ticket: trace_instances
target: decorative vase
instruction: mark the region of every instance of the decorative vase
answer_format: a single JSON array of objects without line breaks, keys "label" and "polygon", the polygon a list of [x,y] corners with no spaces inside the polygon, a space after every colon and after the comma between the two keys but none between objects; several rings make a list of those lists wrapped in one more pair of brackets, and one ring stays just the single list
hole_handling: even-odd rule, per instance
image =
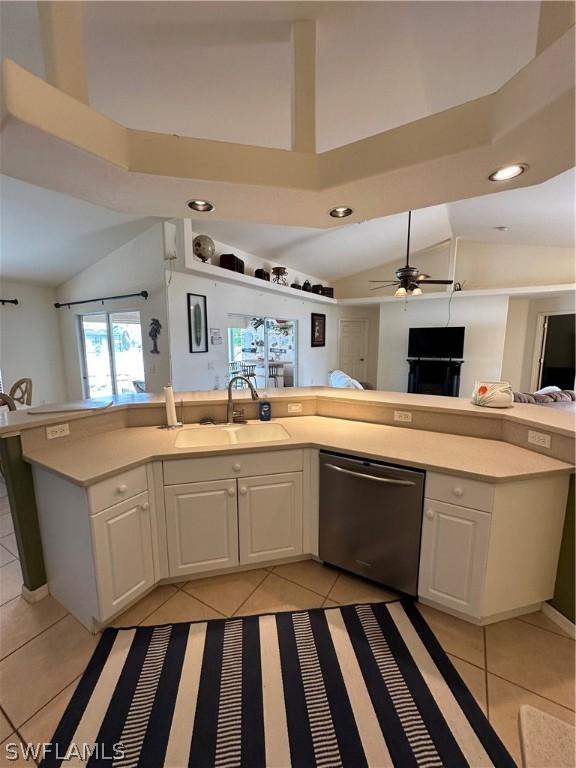
[{"label": "decorative vase", "polygon": [[193,241],[193,251],[195,256],[204,263],[210,262],[215,253],[215,245],[213,240],[207,235],[197,235]]},{"label": "decorative vase", "polygon": [[287,276],[288,272],[287,268],[283,267],[273,267],[271,271],[273,275],[273,282],[280,285],[288,285],[288,280]]},{"label": "decorative vase", "polygon": [[472,402],[477,405],[486,407],[499,408],[504,408],[512,406],[514,401],[513,392],[510,383],[502,381],[476,381],[472,397]]}]

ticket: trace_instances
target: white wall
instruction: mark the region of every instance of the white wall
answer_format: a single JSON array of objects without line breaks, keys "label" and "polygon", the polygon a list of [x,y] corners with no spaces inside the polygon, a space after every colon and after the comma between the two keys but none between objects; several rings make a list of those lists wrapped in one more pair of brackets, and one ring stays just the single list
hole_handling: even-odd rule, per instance
[{"label": "white wall", "polygon": [[502,380],[510,382],[513,391],[525,391],[523,380],[523,370],[530,303],[528,299],[517,298],[509,301],[505,335],[505,343],[503,352],[502,373]]},{"label": "white wall", "polygon": [[[377,310],[370,307],[342,307],[284,296],[250,287],[246,287],[190,274],[174,272],[168,287],[168,306],[172,371],[172,382],[176,390],[223,388],[226,384],[228,368],[227,326],[229,314],[241,314],[298,320],[298,359],[299,365],[298,382],[300,386],[325,385],[328,381],[328,372],[338,366],[338,319],[342,317],[367,317],[370,321],[370,358],[369,379],[375,381],[375,368],[377,328]],[[221,328],[224,338],[223,345],[210,346],[207,353],[189,353],[187,297],[188,292],[207,296],[208,328]],[[312,348],[310,342],[312,312],[326,313],[326,347]]]},{"label": "white wall", "polygon": [[6,305],[0,308],[0,365],[4,387],[6,393],[17,379],[25,377],[33,378],[32,403],[37,404],[61,402],[66,398],[62,351],[58,325],[58,311],[53,306],[56,299],[54,290],[49,287],[1,280],[1,289],[3,298],[18,298],[19,302],[18,306]]},{"label": "white wall", "polygon": [[[67,396],[69,400],[82,399],[82,380],[81,357],[78,335],[78,314],[105,311],[139,310],[141,314],[146,384],[148,392],[159,392],[170,378],[169,337],[164,279],[164,267],[161,224],[157,224],[136,238],[81,272],[59,287],[57,292],[59,301],[72,301],[148,290],[150,294],[148,300],[138,298],[106,302],[104,307],[98,303],[60,309],[60,328],[65,364]],[[160,319],[162,331],[158,341],[159,355],[150,355],[151,342],[147,335],[150,321],[152,317]]]},{"label": "white wall", "polygon": [[[465,326],[464,364],[462,365],[460,395],[467,398],[472,392],[476,379],[500,380],[505,337],[508,300],[507,296],[483,297],[467,297],[463,294],[455,294],[451,304],[451,326]],[[448,299],[421,300],[412,298],[406,302],[401,300],[381,304],[380,317],[378,389],[406,392],[408,379],[408,365],[406,361],[408,349],[408,332],[410,327],[445,326],[448,320]]]}]

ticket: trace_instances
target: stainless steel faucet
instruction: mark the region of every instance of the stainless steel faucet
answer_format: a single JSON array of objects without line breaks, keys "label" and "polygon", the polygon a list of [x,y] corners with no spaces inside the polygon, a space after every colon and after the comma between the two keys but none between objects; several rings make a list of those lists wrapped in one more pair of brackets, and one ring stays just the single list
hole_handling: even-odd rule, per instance
[{"label": "stainless steel faucet", "polygon": [[239,380],[245,382],[250,389],[252,400],[258,400],[259,396],[255,388],[249,379],[240,375],[235,375],[229,380],[228,387],[227,419],[227,423],[230,424],[242,419],[243,415],[243,411],[234,411],[232,392],[232,386],[234,382]]}]

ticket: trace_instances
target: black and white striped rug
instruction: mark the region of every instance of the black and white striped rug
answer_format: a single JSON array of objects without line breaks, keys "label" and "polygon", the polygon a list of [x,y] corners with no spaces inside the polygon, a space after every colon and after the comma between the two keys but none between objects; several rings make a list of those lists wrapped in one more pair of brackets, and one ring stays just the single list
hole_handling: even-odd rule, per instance
[{"label": "black and white striped rug", "polygon": [[96,745],[88,766],[195,768],[346,766],[351,768],[396,766],[407,767],[514,766],[514,763],[414,605],[409,600],[163,626],[105,631],[54,736],[52,753],[45,758],[44,767],[71,764],[62,758],[78,754],[83,745]]}]

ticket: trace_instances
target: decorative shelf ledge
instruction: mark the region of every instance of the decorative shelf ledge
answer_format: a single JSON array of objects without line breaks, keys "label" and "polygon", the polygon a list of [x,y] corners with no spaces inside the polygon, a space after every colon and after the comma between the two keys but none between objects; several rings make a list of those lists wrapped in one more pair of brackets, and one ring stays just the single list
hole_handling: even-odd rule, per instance
[{"label": "decorative shelf ledge", "polygon": [[210,278],[225,282],[234,283],[262,291],[281,294],[287,298],[300,299],[311,302],[335,305],[339,302],[335,299],[313,293],[295,289],[257,278],[252,276],[234,272],[221,267],[199,261],[186,262],[186,271]]}]

